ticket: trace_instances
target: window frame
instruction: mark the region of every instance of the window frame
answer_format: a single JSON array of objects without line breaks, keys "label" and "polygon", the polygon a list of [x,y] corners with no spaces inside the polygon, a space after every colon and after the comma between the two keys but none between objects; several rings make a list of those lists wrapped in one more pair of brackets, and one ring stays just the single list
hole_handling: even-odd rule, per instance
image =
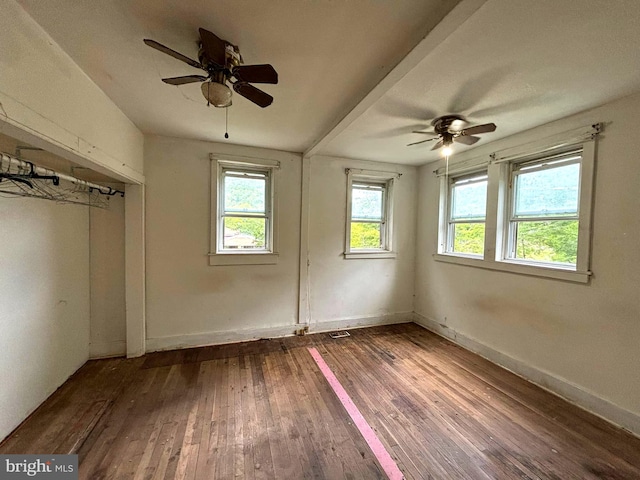
[{"label": "window frame", "polygon": [[[399,178],[401,174],[368,170],[352,169],[346,168],[347,178],[346,220],[344,258],[349,259],[380,258],[396,258],[396,253],[393,249],[394,243],[393,210],[394,197],[393,193],[395,180]],[[363,249],[351,248],[352,201],[354,184],[383,185],[383,209],[381,221],[381,237],[382,249]]]},{"label": "window frame", "polygon": [[[583,160],[583,149],[579,148],[551,155],[545,155],[539,158],[509,162],[509,168],[507,216],[506,214],[503,240],[504,244],[502,260],[506,261],[552,268],[565,268],[569,270],[577,270],[577,265],[559,262],[548,262],[536,260],[517,258],[515,254],[518,223],[526,222],[573,220],[578,222],[579,227],[581,223],[580,214],[580,193],[582,182]],[[516,179],[518,175],[522,175],[523,167],[529,167],[534,168],[539,165],[534,171],[543,171],[574,164],[580,165],[578,184],[578,200],[577,211],[575,215],[552,215],[546,216],[542,215],[522,217],[518,218],[515,213],[517,192],[516,185]],[[578,245],[577,251],[581,250]]]},{"label": "window frame", "polygon": [[[440,203],[438,237],[438,249],[432,256],[438,261],[526,275],[530,275],[580,283],[588,283],[592,274],[590,270],[591,256],[592,219],[596,153],[596,141],[603,125],[596,123],[585,131],[585,127],[572,132],[575,136],[571,137],[566,133],[537,142],[532,142],[522,147],[515,147],[481,158],[477,158],[462,162],[457,169],[450,169],[456,176],[464,172],[480,171],[483,167],[487,169],[488,180],[484,254],[484,259],[448,253],[444,250],[447,224],[448,183],[444,167],[433,172],[440,176]],[[513,165],[528,163],[569,154],[581,150],[581,164],[578,200],[578,248],[576,265],[533,261],[520,259],[513,259],[508,257],[510,220],[513,200],[511,193],[511,176]]]},{"label": "window frame", "polygon": [[[480,259],[484,259],[484,248],[482,254],[477,254],[454,251],[455,237],[455,225],[461,223],[467,224],[470,223],[481,223],[485,225],[485,239],[486,237],[486,224],[487,212],[485,203],[485,214],[482,221],[473,219],[453,220],[453,209],[454,205],[453,198],[453,193],[457,182],[464,181],[469,181],[475,178],[483,179],[487,181],[487,194],[488,192],[488,173],[486,168],[455,175],[452,175],[447,179],[445,175],[445,180],[447,187],[444,210],[446,213],[446,223],[440,244],[441,246],[441,253],[448,255],[472,258]],[[478,180],[476,183],[484,180]]]},{"label": "window frame", "polygon": [[[218,235],[216,249],[216,253],[272,253],[272,235],[273,229],[272,214],[271,175],[272,177],[271,169],[267,168],[249,167],[239,167],[221,164],[220,167],[218,189],[218,213],[217,215],[218,227],[217,231],[224,232],[225,218],[253,218],[264,219],[265,223],[265,243],[264,248],[259,248],[243,250],[224,247],[224,235]],[[236,177],[240,175],[228,175],[227,172],[235,172],[247,174],[263,174],[265,183],[265,205],[264,212],[255,214],[227,211],[225,207],[225,178]]]},{"label": "window frame", "polygon": [[[228,155],[222,155],[210,154],[211,166],[211,227],[209,261],[209,265],[215,266],[222,265],[256,265],[277,264],[279,255],[277,248],[278,241],[277,188],[277,175],[280,165],[278,161]],[[264,215],[227,215],[224,211],[224,181],[228,171],[265,173],[265,210]],[[260,218],[265,218],[265,245],[263,249],[228,249],[223,248],[224,236],[224,216]]]}]

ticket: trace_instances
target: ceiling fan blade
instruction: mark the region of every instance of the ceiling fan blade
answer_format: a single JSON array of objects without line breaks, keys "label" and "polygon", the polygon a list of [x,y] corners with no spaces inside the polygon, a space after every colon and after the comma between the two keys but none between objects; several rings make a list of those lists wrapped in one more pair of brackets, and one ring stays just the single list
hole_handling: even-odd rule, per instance
[{"label": "ceiling fan blade", "polygon": [[238,82],[233,85],[233,89],[239,94],[254,103],[263,108],[269,106],[273,101],[273,97],[259,89],[247,83],[242,82]]},{"label": "ceiling fan blade", "polygon": [[466,136],[478,134],[491,132],[495,131],[497,127],[494,123],[489,123],[487,124],[477,125],[464,129],[459,132],[460,135]]},{"label": "ceiling fan blade", "polygon": [[166,78],[162,79],[163,82],[172,85],[181,85],[191,83],[207,81],[207,77],[198,75],[192,75],[190,76],[185,76]]},{"label": "ceiling fan blade", "polygon": [[223,68],[226,64],[226,42],[221,39],[211,32],[200,27],[199,31],[203,48],[209,60],[216,65]]},{"label": "ceiling fan blade", "polygon": [[240,82],[260,83],[271,84],[278,84],[278,74],[271,64],[262,64],[260,65],[241,65],[233,68],[232,73]]},{"label": "ceiling fan blade", "polygon": [[441,140],[435,144],[432,148],[431,150],[435,150],[442,147],[444,144],[444,142],[445,141]]},{"label": "ceiling fan blade", "polygon": [[412,131],[412,133],[420,134],[429,135],[436,137],[438,136],[438,134],[434,132],[416,131]]},{"label": "ceiling fan blade", "polygon": [[424,140],[407,144],[407,146],[410,146],[420,144],[431,141],[436,140],[436,138],[430,138],[425,140]]},{"label": "ceiling fan blade", "polygon": [[479,141],[481,137],[471,136],[455,136],[453,140],[458,143],[461,143],[467,145],[472,145]]},{"label": "ceiling fan blade", "polygon": [[144,39],[144,43],[149,46],[164,53],[169,55],[190,65],[197,68],[204,69],[204,67],[200,63],[165,46],[153,40],[148,39]]}]

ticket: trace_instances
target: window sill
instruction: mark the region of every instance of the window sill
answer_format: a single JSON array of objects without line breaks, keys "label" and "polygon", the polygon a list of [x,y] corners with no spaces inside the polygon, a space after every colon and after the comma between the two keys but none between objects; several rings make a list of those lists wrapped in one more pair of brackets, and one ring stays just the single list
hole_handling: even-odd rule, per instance
[{"label": "window sill", "polygon": [[579,283],[588,283],[592,273],[590,271],[582,272],[560,268],[546,267],[542,266],[509,261],[502,261],[500,262],[469,257],[459,256],[448,254],[434,254],[433,258],[437,261],[455,264],[518,274],[549,278]]},{"label": "window sill", "polygon": [[396,252],[386,251],[363,251],[359,252],[344,252],[344,259],[381,259],[396,258],[397,254]]},{"label": "window sill", "polygon": [[232,252],[226,253],[208,253],[210,267],[211,266],[244,265],[270,265],[278,263],[279,254],[268,252],[261,253],[253,252]]}]

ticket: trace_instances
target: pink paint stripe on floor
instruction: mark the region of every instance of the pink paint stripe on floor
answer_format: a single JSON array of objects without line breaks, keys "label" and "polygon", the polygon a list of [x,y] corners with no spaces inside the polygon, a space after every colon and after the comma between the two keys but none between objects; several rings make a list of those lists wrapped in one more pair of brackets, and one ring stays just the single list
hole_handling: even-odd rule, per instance
[{"label": "pink paint stripe on floor", "polygon": [[390,480],[401,480],[405,478],[397,465],[390,455],[373,430],[364,418],[321,355],[316,348],[310,347],[308,349],[312,357],[352,419]]}]

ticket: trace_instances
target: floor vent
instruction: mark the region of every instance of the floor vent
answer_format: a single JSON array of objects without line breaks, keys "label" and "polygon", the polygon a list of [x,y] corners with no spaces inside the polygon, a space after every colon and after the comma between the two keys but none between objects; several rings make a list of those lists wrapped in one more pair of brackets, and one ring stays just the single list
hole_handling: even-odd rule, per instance
[{"label": "floor vent", "polygon": [[350,335],[348,331],[339,331],[337,332],[333,332],[329,334],[332,339],[336,339],[340,338],[349,337]]}]

